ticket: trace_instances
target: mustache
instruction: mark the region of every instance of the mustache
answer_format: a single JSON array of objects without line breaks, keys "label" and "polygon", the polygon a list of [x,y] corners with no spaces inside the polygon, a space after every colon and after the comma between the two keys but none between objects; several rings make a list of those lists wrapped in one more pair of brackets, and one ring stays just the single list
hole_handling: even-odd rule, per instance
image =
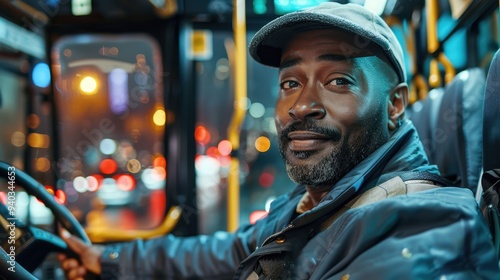
[{"label": "mustache", "polygon": [[322,127],[315,124],[316,122],[308,120],[304,121],[296,122],[287,127],[281,131],[280,140],[284,141],[288,140],[288,133],[295,131],[308,131],[317,133],[322,134],[335,141],[341,140],[341,133],[337,129],[333,128]]}]

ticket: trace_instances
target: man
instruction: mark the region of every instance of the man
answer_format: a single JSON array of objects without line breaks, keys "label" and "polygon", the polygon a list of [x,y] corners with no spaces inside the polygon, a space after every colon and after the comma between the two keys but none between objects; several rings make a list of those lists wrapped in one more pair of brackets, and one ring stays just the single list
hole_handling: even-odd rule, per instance
[{"label": "man", "polygon": [[466,189],[439,186],[441,181],[436,167],[429,165],[414,127],[404,116],[408,93],[402,50],[390,28],[380,18],[358,5],[325,3],[311,9],[285,15],[264,26],[250,42],[250,55],[260,63],[279,68],[280,91],[277,100],[275,117],[281,152],[289,175],[299,186],[274,201],[267,217],[252,225],[243,226],[234,233],[219,232],[213,235],[182,238],[169,235],[155,239],[101,247],[85,245],[76,238],[64,233],[63,238],[81,258],[81,262],[61,256],[62,265],[71,280],[82,276],[88,270],[101,275],[103,279],[194,279],[402,279],[499,279],[500,271],[487,226],[480,215],[472,193]]}]

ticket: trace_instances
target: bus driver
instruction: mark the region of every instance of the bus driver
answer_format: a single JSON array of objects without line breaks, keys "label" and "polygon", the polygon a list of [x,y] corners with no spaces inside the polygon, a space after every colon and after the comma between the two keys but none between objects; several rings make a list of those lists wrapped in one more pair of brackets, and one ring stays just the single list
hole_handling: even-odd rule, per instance
[{"label": "bus driver", "polygon": [[470,190],[442,185],[436,166],[429,164],[414,126],[404,116],[408,90],[402,49],[391,30],[380,17],[358,5],[327,2],[313,8],[284,15],[267,24],[255,35],[250,44],[250,55],[260,63],[278,68],[280,89],[275,111],[280,150],[289,176],[298,186],[274,201],[267,217],[252,225],[242,226],[234,232],[218,232],[210,236],[180,237],[169,235],[145,241],[141,240],[109,246],[88,246],[66,232],[62,233],[63,238],[80,257],[80,261],[60,255],[60,259],[69,279],[82,279],[87,271],[101,275],[102,279],[195,279],[405,279],[499,279],[500,271],[489,232]]}]

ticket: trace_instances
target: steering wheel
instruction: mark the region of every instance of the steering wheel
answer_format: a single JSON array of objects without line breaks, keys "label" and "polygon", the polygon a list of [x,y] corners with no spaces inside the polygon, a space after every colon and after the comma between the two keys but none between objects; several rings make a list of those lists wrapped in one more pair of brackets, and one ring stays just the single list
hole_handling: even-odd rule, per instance
[{"label": "steering wheel", "polygon": [[[64,241],[56,235],[50,232],[35,227],[23,225],[14,215],[15,204],[10,203],[10,195],[7,204],[13,208],[8,208],[4,205],[0,203],[0,219],[2,223],[0,230],[4,230],[8,237],[13,236],[15,243],[1,242],[6,244],[0,251],[0,279],[36,279],[31,273],[43,260],[48,252],[61,252],[70,253],[70,250]],[[45,204],[52,212],[57,222],[58,222],[71,233],[83,240],[89,246],[91,242],[82,226],[64,205],[57,202],[54,196],[48,193],[44,187],[40,183],[23,171],[14,167],[6,162],[0,161],[0,177],[7,179],[10,187],[9,192],[13,190],[16,185],[22,186],[27,193],[37,198]],[[13,244],[17,245],[12,250]],[[7,253],[5,247],[9,248]]]}]

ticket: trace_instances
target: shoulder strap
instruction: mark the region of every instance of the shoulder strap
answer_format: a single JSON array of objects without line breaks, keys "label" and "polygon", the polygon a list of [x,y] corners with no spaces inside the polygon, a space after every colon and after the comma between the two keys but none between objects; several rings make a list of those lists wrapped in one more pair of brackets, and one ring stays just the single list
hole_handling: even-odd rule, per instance
[{"label": "shoulder strap", "polygon": [[399,172],[395,174],[400,177],[403,181],[418,180],[424,180],[431,181],[438,184],[442,186],[451,186],[455,185],[449,180],[437,174],[432,173],[428,172],[416,171],[402,171],[404,172]]}]

